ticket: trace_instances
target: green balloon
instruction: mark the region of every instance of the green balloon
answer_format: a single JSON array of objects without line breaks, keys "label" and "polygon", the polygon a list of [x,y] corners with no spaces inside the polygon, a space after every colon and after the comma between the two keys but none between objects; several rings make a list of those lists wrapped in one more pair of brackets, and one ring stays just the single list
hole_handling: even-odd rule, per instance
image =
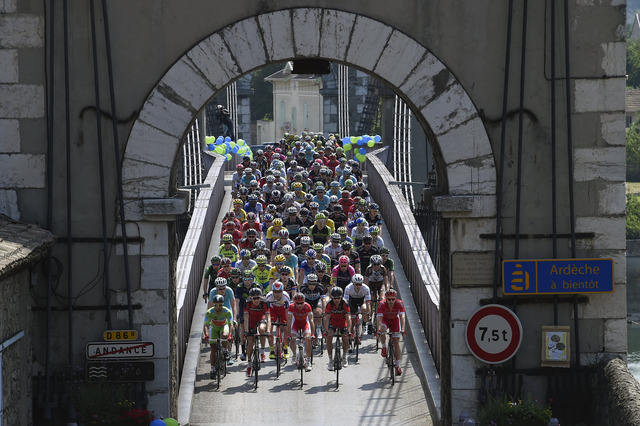
[{"label": "green balloon", "polygon": [[352,148],[352,144],[348,143],[348,144],[343,145],[343,149],[345,152],[351,150]]},{"label": "green balloon", "polygon": [[179,426],[179,424],[176,419],[171,418],[167,418],[163,420],[165,422],[167,426]]},{"label": "green balloon", "polygon": [[237,145],[242,146],[244,146],[246,144],[245,140],[241,139],[239,139],[238,138]]},{"label": "green balloon", "polygon": [[371,140],[370,139],[367,143],[368,147],[374,147],[375,145],[375,141]]},{"label": "green balloon", "polygon": [[366,161],[366,156],[362,154],[356,154],[356,157],[359,162],[363,162]]},{"label": "green balloon", "polygon": [[216,147],[214,151],[215,152],[221,155],[224,155],[225,153],[225,147],[221,145],[220,145]]},{"label": "green balloon", "polygon": [[226,161],[230,161],[232,157],[231,154],[226,154]]}]

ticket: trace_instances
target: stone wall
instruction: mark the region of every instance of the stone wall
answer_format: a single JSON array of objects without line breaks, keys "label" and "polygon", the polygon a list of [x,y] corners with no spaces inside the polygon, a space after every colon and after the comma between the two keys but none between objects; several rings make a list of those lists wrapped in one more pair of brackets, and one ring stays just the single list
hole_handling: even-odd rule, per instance
[{"label": "stone wall", "polygon": [[597,364],[592,389],[593,394],[592,400],[598,402],[594,405],[593,424],[604,426],[640,425],[640,383],[633,377],[624,361],[614,356],[608,356]]},{"label": "stone wall", "polygon": [[28,425],[32,424],[31,412],[32,394],[31,376],[32,368],[32,342],[30,329],[32,323],[31,298],[29,293],[30,273],[27,269],[0,281],[0,335],[0,345],[20,332],[24,332],[24,336],[0,352],[0,363],[2,378],[2,387],[1,392],[3,412],[1,417],[3,425]]}]

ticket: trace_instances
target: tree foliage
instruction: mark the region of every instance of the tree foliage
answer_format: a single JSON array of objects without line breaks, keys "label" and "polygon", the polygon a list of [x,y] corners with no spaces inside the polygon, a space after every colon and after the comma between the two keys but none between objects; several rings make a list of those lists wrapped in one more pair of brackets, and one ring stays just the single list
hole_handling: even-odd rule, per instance
[{"label": "tree foliage", "polygon": [[626,180],[632,182],[640,182],[640,122],[635,122],[626,132],[626,160],[627,164],[626,173]]},{"label": "tree foliage", "polygon": [[640,239],[640,200],[637,195],[633,194],[627,194],[626,205],[626,211],[627,215],[626,220],[626,239]]},{"label": "tree foliage", "polygon": [[627,86],[632,87],[640,87],[640,40],[635,40],[627,39],[627,55],[626,70],[628,77],[627,82]]}]

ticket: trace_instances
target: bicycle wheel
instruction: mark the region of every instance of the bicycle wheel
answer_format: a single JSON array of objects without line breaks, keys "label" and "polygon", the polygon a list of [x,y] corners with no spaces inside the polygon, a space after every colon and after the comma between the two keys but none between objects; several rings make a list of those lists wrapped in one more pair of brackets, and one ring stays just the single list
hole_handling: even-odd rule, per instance
[{"label": "bicycle wheel", "polygon": [[301,348],[299,345],[298,350],[298,367],[300,371],[300,388],[304,387],[303,386],[303,377],[305,368],[304,363],[304,356],[302,351],[301,353]]},{"label": "bicycle wheel", "polygon": [[338,389],[339,385],[339,372],[342,367],[341,352],[340,346],[342,345],[342,342],[340,338],[336,338],[336,342],[334,354],[334,368],[336,372],[336,389]]},{"label": "bicycle wheel", "polygon": [[389,335],[389,340],[387,357],[387,361],[390,375],[391,383],[393,386],[395,383],[395,373],[394,350],[394,346],[391,335]]},{"label": "bicycle wheel", "polygon": [[361,340],[362,330],[361,323],[358,316],[358,319],[355,325],[354,330],[354,340],[355,358],[355,362],[358,362],[359,358],[359,348]]},{"label": "bicycle wheel", "polygon": [[276,338],[274,346],[275,353],[276,369],[276,377],[279,377],[280,372],[281,368],[281,346],[279,334]]},{"label": "bicycle wheel", "polygon": [[221,347],[222,346],[220,342],[219,341],[216,345],[216,375],[217,389],[220,389],[220,384],[222,372],[221,373],[222,368],[222,364],[224,364],[225,363],[223,357],[223,355]]},{"label": "bicycle wheel", "polygon": [[[258,371],[260,367],[260,359],[259,348],[258,344],[255,344],[254,349],[252,356],[253,371],[254,377],[254,389],[257,389],[258,385]],[[257,339],[257,337],[254,338]]]},{"label": "bicycle wheel", "polygon": [[236,325],[234,329],[233,340],[234,340],[235,348],[235,359],[239,358],[238,357],[240,344],[241,344],[240,339],[239,325]]}]

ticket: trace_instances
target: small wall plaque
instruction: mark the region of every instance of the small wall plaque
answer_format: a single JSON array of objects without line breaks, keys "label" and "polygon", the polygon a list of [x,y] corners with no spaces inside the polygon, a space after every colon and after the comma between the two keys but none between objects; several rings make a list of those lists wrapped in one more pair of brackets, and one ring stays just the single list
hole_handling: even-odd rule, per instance
[{"label": "small wall plaque", "polygon": [[542,326],[542,343],[541,366],[562,367],[570,367],[570,326]]},{"label": "small wall plaque", "polygon": [[452,286],[456,287],[469,286],[491,286],[494,282],[494,253],[478,252],[454,252],[452,255]]}]

